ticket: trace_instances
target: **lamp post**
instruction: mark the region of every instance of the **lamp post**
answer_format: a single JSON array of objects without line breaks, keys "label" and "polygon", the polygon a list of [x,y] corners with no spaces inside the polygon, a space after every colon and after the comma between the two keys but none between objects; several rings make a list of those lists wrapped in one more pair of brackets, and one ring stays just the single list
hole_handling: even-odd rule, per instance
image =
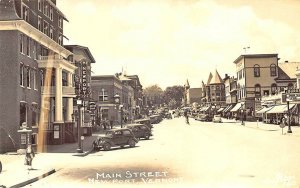
[{"label": "lamp post", "polygon": [[82,143],[81,136],[81,124],[82,120],[81,113],[82,100],[80,99],[77,100],[78,111],[77,126],[77,131],[78,135],[76,136],[78,136],[77,141],[78,139],[78,147],[77,152],[79,153],[83,153],[82,146],[81,141]]},{"label": "lamp post", "polygon": [[119,94],[116,94],[114,97],[114,101],[117,107],[117,113],[118,115],[119,106],[121,109],[121,115],[120,113],[121,117],[120,120],[121,118],[120,123],[122,129],[122,117],[123,119],[122,114],[123,116],[122,112],[123,108],[122,110],[123,104],[121,108],[120,102],[120,98]]},{"label": "lamp post", "polygon": [[287,133],[292,133],[291,126],[290,118],[290,114],[289,101],[287,101],[288,115],[288,129]]}]

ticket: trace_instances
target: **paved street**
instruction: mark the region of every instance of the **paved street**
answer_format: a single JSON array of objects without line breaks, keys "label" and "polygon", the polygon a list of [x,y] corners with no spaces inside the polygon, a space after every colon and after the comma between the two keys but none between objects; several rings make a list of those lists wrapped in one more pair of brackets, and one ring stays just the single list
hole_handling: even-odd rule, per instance
[{"label": "paved street", "polygon": [[191,124],[186,126],[183,118],[176,118],[171,120],[165,120],[159,124],[155,125],[153,132],[155,136],[150,140],[141,140],[135,148],[114,149],[110,151],[101,151],[82,157],[77,157],[68,153],[37,154],[36,164],[45,164],[55,168],[57,172],[26,187],[97,187],[105,183],[105,187],[119,187],[120,185],[130,187],[140,186],[151,187],[243,187],[291,187],[300,188],[300,149],[297,145],[300,140],[299,127],[291,127],[295,132],[291,135],[281,135],[281,129],[274,125],[274,127],[260,124],[257,129],[256,123],[247,123],[245,127],[238,123],[232,122],[217,124],[190,120]]}]

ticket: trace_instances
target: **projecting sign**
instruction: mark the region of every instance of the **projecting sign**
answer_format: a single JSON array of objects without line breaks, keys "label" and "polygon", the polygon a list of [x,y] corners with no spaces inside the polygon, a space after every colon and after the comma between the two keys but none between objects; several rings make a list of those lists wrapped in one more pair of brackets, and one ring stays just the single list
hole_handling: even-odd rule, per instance
[{"label": "projecting sign", "polygon": [[300,90],[298,89],[289,89],[291,90],[286,90],[285,93],[282,93],[282,102],[292,102],[299,103],[300,101]]},{"label": "projecting sign", "polygon": [[87,77],[87,63],[88,62],[84,61],[82,63],[82,73],[81,71],[82,80],[81,85],[82,83],[81,92],[81,97],[84,98],[88,98],[88,92]]}]

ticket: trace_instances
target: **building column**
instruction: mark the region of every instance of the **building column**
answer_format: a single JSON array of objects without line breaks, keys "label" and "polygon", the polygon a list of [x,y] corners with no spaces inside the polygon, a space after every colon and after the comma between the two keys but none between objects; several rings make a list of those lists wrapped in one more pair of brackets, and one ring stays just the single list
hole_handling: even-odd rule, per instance
[{"label": "building column", "polygon": [[72,120],[73,106],[73,98],[69,97],[68,99],[67,97],[67,105],[66,112],[67,116],[66,121],[71,122]]},{"label": "building column", "polygon": [[71,87],[72,87],[73,83],[73,74],[72,73],[68,73],[68,86]]},{"label": "building column", "polygon": [[56,68],[55,70],[55,74],[56,80],[55,78],[56,83],[55,88],[55,122],[63,122],[63,117],[62,119],[63,114],[62,110],[63,106],[62,99],[62,69],[60,68]]}]

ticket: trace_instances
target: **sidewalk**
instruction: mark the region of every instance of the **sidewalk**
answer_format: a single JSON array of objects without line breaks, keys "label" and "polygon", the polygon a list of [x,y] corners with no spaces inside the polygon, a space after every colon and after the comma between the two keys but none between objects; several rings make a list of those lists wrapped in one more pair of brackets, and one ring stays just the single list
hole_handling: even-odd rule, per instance
[{"label": "sidewalk", "polygon": [[[279,125],[272,124],[268,124],[261,122],[252,122],[246,121],[245,120],[244,125],[241,125],[241,121],[237,121],[233,119],[230,119],[222,118],[223,123],[232,123],[241,126],[245,126],[247,128],[251,128],[264,131],[278,131],[281,135],[282,130]],[[291,126],[292,133],[287,133],[288,127],[289,126],[287,126],[283,128],[283,132],[284,134],[288,134],[293,136],[297,136],[300,137],[300,126]]]},{"label": "sidewalk", "polygon": [[[11,187],[15,188],[20,187],[27,185],[52,174],[59,170],[63,166],[65,162],[79,157],[83,157],[89,154],[92,150],[92,143],[99,135],[103,135],[107,130],[100,129],[99,131],[93,133],[92,136],[86,136],[83,141],[82,144],[83,153],[77,153],[78,143],[69,143],[61,145],[46,145],[46,153],[37,153],[33,161],[33,165],[31,170],[28,170],[28,166],[24,165],[25,155],[21,155],[14,153],[0,154],[0,158],[2,165],[2,171],[0,174],[0,188],[5,187]],[[120,128],[120,125],[114,125],[113,129],[114,128]]]}]

